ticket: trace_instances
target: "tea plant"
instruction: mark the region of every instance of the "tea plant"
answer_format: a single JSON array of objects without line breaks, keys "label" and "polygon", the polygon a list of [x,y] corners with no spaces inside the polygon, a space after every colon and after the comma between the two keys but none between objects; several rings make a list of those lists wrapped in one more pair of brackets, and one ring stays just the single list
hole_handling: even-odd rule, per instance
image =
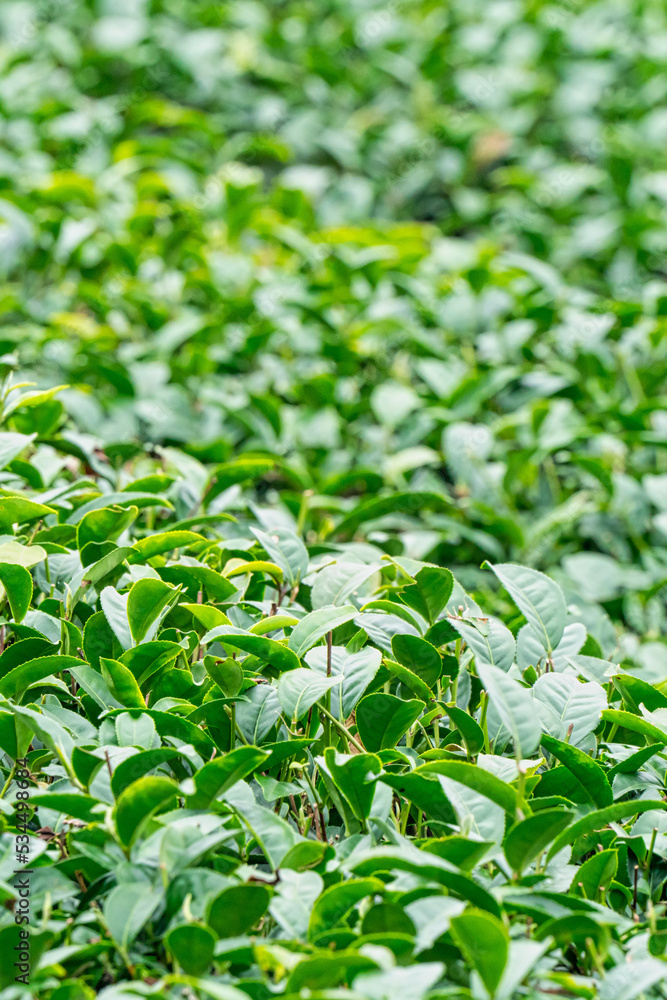
[{"label": "tea plant", "polygon": [[[250,504],[233,515],[215,508],[221,469],[198,488],[176,468],[183,457],[167,448],[112,468],[99,453],[84,461],[9,430],[0,445],[14,479],[33,468],[57,470],[48,488],[4,489],[1,499],[0,579],[3,587],[0,668],[0,748],[4,754],[0,883],[4,904],[0,940],[7,955],[17,934],[16,838],[26,828],[30,872],[30,989],[47,997],[212,996],[336,996],[343,987],[358,997],[427,996],[599,995],[627,998],[660,990],[665,975],[667,847],[664,833],[667,703],[664,681],[645,669],[606,655],[587,614],[581,615],[553,579],[516,563],[485,563],[489,604],[466,592],[448,568],[390,552],[374,535],[353,537],[364,513],[331,515],[331,530],[315,532],[305,496],[298,519],[282,508]],[[7,412],[26,416],[50,402],[18,389],[7,395]],[[392,499],[403,517],[415,517],[434,501],[430,495],[410,492]],[[3,967],[3,997],[20,996],[13,968]]]},{"label": "tea plant", "polygon": [[577,997],[608,1000],[666,996],[667,496],[664,56],[667,25],[659,0],[540,3],[503,0],[206,4],[24,0],[0,4],[0,999],[204,1000],[419,1000]]}]

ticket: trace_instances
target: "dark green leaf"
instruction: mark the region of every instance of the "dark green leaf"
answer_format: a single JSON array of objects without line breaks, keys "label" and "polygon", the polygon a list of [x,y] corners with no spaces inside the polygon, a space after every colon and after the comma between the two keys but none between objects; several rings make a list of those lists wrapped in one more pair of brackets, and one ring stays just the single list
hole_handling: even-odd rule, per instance
[{"label": "dark green leaf", "polygon": [[408,729],[421,714],[424,708],[424,703],[416,700],[404,701],[390,694],[378,693],[366,696],[357,706],[356,719],[359,734],[366,749],[371,752],[387,748],[393,748],[405,734]]}]

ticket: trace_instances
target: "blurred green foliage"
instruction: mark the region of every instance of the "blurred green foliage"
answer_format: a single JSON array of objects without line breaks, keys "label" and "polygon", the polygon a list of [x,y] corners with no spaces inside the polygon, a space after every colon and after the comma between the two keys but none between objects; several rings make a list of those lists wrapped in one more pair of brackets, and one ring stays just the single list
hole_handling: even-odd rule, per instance
[{"label": "blurred green foliage", "polygon": [[[667,384],[667,9],[661,0],[295,0],[217,3],[171,0],[7,0],[0,4],[0,375],[0,954],[14,938],[14,838],[25,823],[34,860],[32,948],[34,987],[50,1000],[204,997],[381,1000],[664,996],[666,856],[664,809],[667,684]],[[2,968],[1,1000],[26,997]]]},{"label": "blurred green foliage", "polygon": [[[435,491],[454,500],[451,516],[414,517],[414,531],[386,536],[391,551],[459,566],[472,586],[483,557],[511,558],[549,569],[575,566],[566,581],[583,598],[624,600],[625,580],[647,597],[627,599],[625,613],[640,632],[661,633],[665,619],[654,591],[666,573],[667,479],[665,398],[667,286],[665,275],[667,173],[664,168],[667,15],[661,2],[431,2],[348,3],[26,2],[2,4],[0,185],[3,363],[41,386],[70,386],[41,409],[40,438],[57,436],[90,454],[103,448],[116,466],[144,445],[171,445],[208,467],[249,453],[269,456],[269,466],[253,480],[261,498],[297,505],[302,489],[354,499],[405,489]],[[327,533],[328,513],[314,502],[312,530]],[[604,554],[591,563],[580,550]]]}]

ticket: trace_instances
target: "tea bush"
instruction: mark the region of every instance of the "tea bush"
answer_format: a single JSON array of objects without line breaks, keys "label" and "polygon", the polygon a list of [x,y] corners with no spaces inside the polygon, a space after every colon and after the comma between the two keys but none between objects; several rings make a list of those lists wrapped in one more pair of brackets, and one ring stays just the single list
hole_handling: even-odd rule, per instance
[{"label": "tea bush", "polygon": [[152,998],[415,1000],[570,997],[630,1000],[665,996],[667,671],[665,667],[667,494],[664,58],[667,16],[657,1],[328,3],[38,2],[0,5],[0,279],[2,290],[0,348],[0,997],[60,1000]]}]

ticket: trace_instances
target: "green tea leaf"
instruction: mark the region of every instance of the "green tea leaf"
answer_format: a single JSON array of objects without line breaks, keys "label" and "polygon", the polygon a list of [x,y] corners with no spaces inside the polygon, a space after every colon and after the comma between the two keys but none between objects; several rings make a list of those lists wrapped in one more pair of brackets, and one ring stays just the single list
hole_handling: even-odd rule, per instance
[{"label": "green tea leaf", "polygon": [[399,596],[404,603],[415,610],[431,625],[436,621],[448,603],[453,587],[453,576],[449,570],[438,567],[424,566],[415,576],[415,583],[403,588]]},{"label": "green tea leaf", "polygon": [[570,892],[582,895],[587,899],[596,899],[601,888],[608,888],[617,871],[618,863],[618,852],[614,850],[602,850],[594,854],[579,867],[570,887]]},{"label": "green tea leaf", "polygon": [[110,658],[100,657],[101,672],[113,696],[120,704],[130,708],[145,708],[145,702],[138,685],[132,672],[123,663]]},{"label": "green tea leaf", "polygon": [[331,886],[323,891],[317,900],[311,914],[308,929],[308,940],[315,941],[319,935],[341,923],[355,906],[368,896],[384,892],[384,883],[375,878],[365,878],[357,879],[353,878],[336,885]]},{"label": "green tea leaf", "polygon": [[514,662],[516,646],[512,633],[498,620],[490,617],[482,619],[471,618],[465,619],[450,617],[448,620],[464,640],[475,656],[475,664],[480,663],[497,667],[507,673]]},{"label": "green tea leaf", "polygon": [[613,795],[611,787],[602,768],[583,751],[568,744],[555,739],[545,734],[541,738],[541,742],[544,747],[573,773],[592,802],[600,809],[613,803]]},{"label": "green tea leaf", "polygon": [[277,690],[279,699],[284,712],[288,719],[296,721],[304,716],[308,711],[321,697],[325,692],[340,683],[338,677],[327,677],[307,668],[298,668],[282,674],[278,682]]},{"label": "green tea leaf", "polygon": [[[376,675],[380,667],[382,656],[381,652],[371,646],[367,646],[354,653],[341,646],[331,646],[331,675],[339,679],[341,685],[331,687],[331,712],[340,722],[347,719]],[[305,660],[309,667],[326,676],[328,664],[328,650],[323,646],[311,648],[305,656]]]},{"label": "green tea leaf", "polygon": [[25,662],[6,673],[0,680],[0,693],[6,697],[20,698],[29,686],[55,674],[73,667],[81,666],[82,661],[76,657],[60,655],[48,655]]},{"label": "green tea leaf", "polygon": [[503,841],[503,847],[506,858],[512,869],[520,874],[524,868],[548,847],[563,829],[570,825],[574,816],[573,812],[560,809],[543,809],[517,823],[509,829]]},{"label": "green tea leaf", "polygon": [[167,804],[175,801],[177,786],[169,778],[154,776],[140,777],[120,793],[114,811],[114,820],[120,842],[125,848],[129,848],[155,813]]},{"label": "green tea leaf", "polygon": [[327,747],[325,751],[326,766],[336,787],[349,805],[354,815],[363,824],[370,814],[375,788],[375,779],[381,771],[381,762],[376,756],[368,754],[364,755],[360,754],[350,757],[339,754],[331,747]]},{"label": "green tea leaf", "polygon": [[195,809],[206,809],[218,796],[222,794],[236,782],[248,776],[269,759],[270,753],[251,746],[239,746],[224,756],[214,758],[197,771],[194,777],[196,792],[188,798],[188,807]]},{"label": "green tea leaf", "polygon": [[145,883],[135,882],[116,886],[105,901],[103,910],[105,922],[114,940],[120,947],[127,949],[135,939],[161,903],[163,896],[162,891]]},{"label": "green tea leaf", "polygon": [[[13,524],[22,524],[30,522],[56,512],[53,508],[23,497],[12,496],[8,497],[0,497],[0,531],[9,531]],[[0,551],[0,559],[3,555]]]},{"label": "green tea leaf", "polygon": [[617,803],[595,811],[583,817],[573,824],[557,837],[549,851],[548,859],[564,847],[574,842],[580,837],[595,830],[601,829],[610,823],[620,821],[628,817],[645,813],[654,810],[662,810],[667,808],[667,804],[659,800],[636,800]]},{"label": "green tea leaf", "polygon": [[137,581],[130,590],[127,602],[127,614],[130,631],[135,644],[154,638],[161,621],[169,609],[178,599],[180,592],[159,580],[147,578]]},{"label": "green tea leaf", "polygon": [[493,915],[482,910],[470,909],[451,920],[451,933],[455,942],[467,960],[476,970],[490,995],[494,995],[502,977],[507,962],[509,949],[509,936],[503,923]]},{"label": "green tea leaf", "polygon": [[29,609],[33,592],[33,585],[31,576],[27,569],[17,564],[0,562],[0,582],[7,595],[13,618],[17,622],[21,622]]},{"label": "green tea leaf", "polygon": [[436,649],[428,642],[420,637],[406,634],[398,634],[393,637],[391,645],[394,656],[399,663],[406,667],[421,680],[427,689],[433,687],[442,673],[442,660]]},{"label": "green tea leaf", "polygon": [[348,622],[358,614],[357,609],[350,605],[344,605],[340,607],[329,607],[321,608],[306,615],[294,628],[288,642],[289,649],[298,657],[303,657],[305,653],[330,631]]},{"label": "green tea leaf", "polygon": [[207,923],[211,926],[219,938],[233,938],[245,933],[259,921],[268,908],[271,898],[271,892],[268,887],[260,885],[237,885],[224,890],[208,903],[206,915]]},{"label": "green tea leaf", "polygon": [[290,586],[294,587],[307,573],[309,559],[307,549],[297,535],[285,528],[276,528],[269,533],[253,528],[253,533],[266,552],[272,562],[279,566]]},{"label": "green tea leaf", "polygon": [[424,703],[418,700],[404,701],[390,694],[382,693],[374,693],[362,699],[357,707],[356,720],[359,734],[366,749],[371,752],[387,748],[393,748],[421,714],[424,708]]},{"label": "green tea leaf", "polygon": [[165,944],[185,973],[194,976],[202,975],[211,967],[217,938],[215,933],[207,926],[195,923],[177,925],[171,929],[165,937]]},{"label": "green tea leaf", "polygon": [[476,670],[503,724],[511,735],[517,757],[527,757],[534,752],[540,742],[541,728],[532,706],[531,694],[515,680],[507,675],[497,667],[478,663]]},{"label": "green tea leaf", "polygon": [[564,631],[566,619],[566,607],[561,588],[544,574],[530,568],[508,563],[494,565],[487,563],[510,594],[517,606],[524,615],[549,656],[559,643]]},{"label": "green tea leaf", "polygon": [[416,769],[415,774],[442,774],[469,787],[494,802],[513,816],[519,806],[519,800],[516,790],[509,784],[480,767],[463,761],[447,760],[430,761]]},{"label": "green tea leaf", "polygon": [[217,640],[223,644],[235,649],[240,649],[261,659],[279,671],[290,671],[300,667],[299,657],[288,646],[277,640],[253,634],[232,626],[220,625],[205,634],[202,640],[202,645],[207,645]]}]

